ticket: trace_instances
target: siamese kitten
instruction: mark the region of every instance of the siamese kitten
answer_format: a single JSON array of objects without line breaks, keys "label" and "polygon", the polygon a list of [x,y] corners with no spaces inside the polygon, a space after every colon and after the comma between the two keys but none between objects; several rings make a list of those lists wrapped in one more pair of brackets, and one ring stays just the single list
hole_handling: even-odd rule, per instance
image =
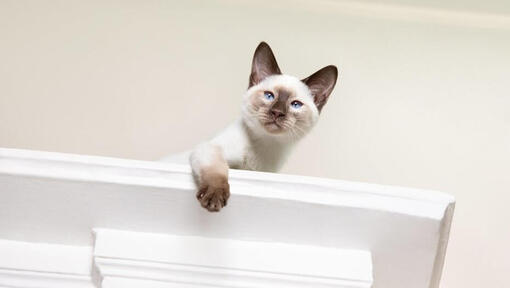
[{"label": "siamese kitten", "polygon": [[228,168],[275,172],[279,170],[296,142],[306,134],[318,121],[320,111],[326,103],[336,83],[338,73],[336,66],[326,66],[305,79],[301,80],[293,76],[282,74],[271,49],[268,44],[262,42],[257,47],[253,57],[249,86],[243,97],[242,108],[242,116],[211,140],[201,144],[189,155],[189,162],[198,185],[198,190],[196,197],[203,207],[211,212],[218,211],[227,204],[229,197]]}]

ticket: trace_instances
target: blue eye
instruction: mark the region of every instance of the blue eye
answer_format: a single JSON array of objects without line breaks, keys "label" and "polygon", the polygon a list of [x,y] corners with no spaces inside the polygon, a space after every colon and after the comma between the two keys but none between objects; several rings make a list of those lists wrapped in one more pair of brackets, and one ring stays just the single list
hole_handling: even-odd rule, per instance
[{"label": "blue eye", "polygon": [[303,103],[299,101],[293,101],[291,104],[292,107],[296,109],[297,109],[303,106]]},{"label": "blue eye", "polygon": [[268,100],[272,101],[275,98],[272,92],[266,91],[264,93],[264,97]]}]

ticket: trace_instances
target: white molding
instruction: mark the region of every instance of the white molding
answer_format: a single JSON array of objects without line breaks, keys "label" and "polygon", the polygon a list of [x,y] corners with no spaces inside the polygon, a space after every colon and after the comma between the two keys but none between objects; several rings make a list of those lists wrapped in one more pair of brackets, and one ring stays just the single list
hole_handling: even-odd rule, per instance
[{"label": "white molding", "polygon": [[[169,235],[192,236],[214,239],[228,239],[236,241],[268,242],[319,247],[330,249],[371,251],[373,259],[374,286],[380,288],[388,287],[395,288],[438,288],[454,206],[454,198],[439,192],[317,178],[236,170],[230,170],[231,198],[228,206],[219,213],[211,214],[200,207],[193,195],[195,189],[189,167],[163,163],[0,148],[0,239],[25,242],[41,242],[67,246],[93,246],[92,229],[97,227],[141,233],[146,232]],[[103,283],[116,287],[126,281],[121,277],[109,277]],[[140,265],[151,259],[141,259]]]},{"label": "white molding", "polygon": [[0,269],[0,287],[17,288],[96,288],[92,282],[90,276],[85,276],[64,274],[44,272],[26,271],[22,271],[7,269]]},{"label": "white molding", "polygon": [[[299,0],[285,0],[276,2],[265,0],[266,4],[271,3],[272,7],[279,6],[282,8],[294,7],[297,9],[309,11],[318,11],[322,13],[331,14],[331,17],[338,17],[342,15],[359,18],[361,17],[370,19],[399,21],[410,23],[421,23],[460,27],[505,30],[510,30],[510,15],[507,13],[479,11],[479,9],[470,9],[465,6],[454,9],[447,9],[437,6],[429,5],[425,0],[416,5],[385,2],[369,1],[341,0],[319,0],[315,1]],[[261,6],[260,1],[253,3],[247,3],[237,4],[245,6],[248,5]]]},{"label": "white molding", "polygon": [[[234,188],[232,192],[239,195],[287,200],[333,206],[349,206],[361,208],[388,211],[436,219],[441,219],[443,215],[445,202],[454,202],[454,198],[449,195],[435,191],[355,182],[312,177],[229,169],[229,180]],[[168,163],[131,160],[103,157],[0,148],[0,174],[10,174],[52,179],[106,183],[164,188],[195,189],[191,174],[189,166]],[[292,193],[287,192],[292,189]]]},{"label": "white molding", "polygon": [[89,247],[84,247],[21,242],[16,241],[0,240],[0,287],[32,288],[91,288],[95,287],[92,280],[91,266],[92,262],[92,249]]},{"label": "white molding", "polygon": [[348,288],[371,287],[372,277],[371,255],[368,251],[348,250],[281,243],[245,241],[226,239],[216,239],[200,237],[128,232],[104,229],[96,229],[94,260],[100,275],[104,278],[113,277],[157,280],[171,284],[184,283],[202,286],[249,287],[315,287],[319,288],[342,287]]}]

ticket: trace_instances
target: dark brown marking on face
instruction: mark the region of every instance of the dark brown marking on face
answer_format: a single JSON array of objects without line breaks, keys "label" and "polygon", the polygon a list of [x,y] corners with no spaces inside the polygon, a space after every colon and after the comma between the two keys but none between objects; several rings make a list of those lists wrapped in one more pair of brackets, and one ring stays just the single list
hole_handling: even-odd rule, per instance
[{"label": "dark brown marking on face", "polygon": [[332,91],[335,86],[338,76],[338,70],[334,65],[330,65],[321,69],[310,76],[302,80],[309,88],[314,99],[314,101],[320,113],[327,101]]},{"label": "dark brown marking on face", "polygon": [[249,88],[259,83],[266,78],[272,75],[276,75],[281,74],[281,72],[274,55],[269,45],[265,42],[261,42],[256,49],[253,57],[252,64],[252,70],[250,75],[249,84]]},{"label": "dark brown marking on face", "polygon": [[270,109],[270,113],[271,117],[275,120],[279,119],[284,118],[288,111],[288,100],[292,94],[293,93],[283,88],[278,88],[275,92],[275,101],[273,105],[272,105]]}]

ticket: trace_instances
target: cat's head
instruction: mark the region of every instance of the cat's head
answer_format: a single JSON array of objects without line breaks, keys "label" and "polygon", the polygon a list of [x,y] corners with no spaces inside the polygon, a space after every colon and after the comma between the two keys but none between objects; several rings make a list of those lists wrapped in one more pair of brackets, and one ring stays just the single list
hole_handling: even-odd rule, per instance
[{"label": "cat's head", "polygon": [[252,69],[249,81],[249,87],[244,96],[242,113],[244,121],[249,128],[257,134],[268,135],[281,138],[300,138],[310,130],[318,120],[320,112],[327,101],[336,83],[338,72],[336,66],[326,66],[305,79],[301,80],[293,76],[282,74],[271,49],[267,43],[261,42],[256,49],[252,63]]}]

